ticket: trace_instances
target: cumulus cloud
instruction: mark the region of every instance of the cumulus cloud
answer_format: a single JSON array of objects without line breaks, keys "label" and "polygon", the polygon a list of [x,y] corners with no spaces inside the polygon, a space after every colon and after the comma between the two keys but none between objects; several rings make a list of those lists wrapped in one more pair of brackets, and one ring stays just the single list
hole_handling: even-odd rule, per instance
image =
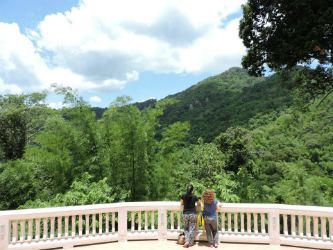
[{"label": "cumulus cloud", "polygon": [[[228,20],[228,16],[240,12],[240,7],[246,0],[223,1],[219,0],[213,0],[209,2],[182,0],[146,0],[138,1],[128,0],[118,1],[96,0],[80,0],[79,5],[64,13],[48,15],[40,22],[35,30],[28,30],[26,35],[21,34],[17,24],[10,24],[0,23],[0,74],[3,80],[0,84],[0,91],[24,91],[39,90],[47,87],[54,82],[76,88],[82,91],[116,91],[122,89],[128,82],[135,81],[139,78],[140,72],[151,71],[158,74],[169,73],[183,74],[218,73],[232,66],[239,65],[241,57],[245,52],[244,46],[238,36],[238,19]],[[43,58],[44,52],[52,54],[50,58]]]},{"label": "cumulus cloud", "polygon": [[64,107],[65,107],[69,106],[67,105],[62,102],[50,102],[52,103],[48,103],[48,106],[51,108],[56,109],[60,109]]},{"label": "cumulus cloud", "polygon": [[89,101],[91,102],[95,102],[99,103],[103,100],[99,97],[97,96],[93,96],[91,97],[90,97]]}]

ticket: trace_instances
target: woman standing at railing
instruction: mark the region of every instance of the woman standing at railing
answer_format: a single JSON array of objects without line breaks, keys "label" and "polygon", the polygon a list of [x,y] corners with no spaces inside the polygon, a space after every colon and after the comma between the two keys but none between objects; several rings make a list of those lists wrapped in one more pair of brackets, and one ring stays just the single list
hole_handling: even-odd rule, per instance
[{"label": "woman standing at railing", "polygon": [[181,205],[184,205],[183,216],[183,222],[185,237],[185,244],[182,246],[186,248],[193,244],[194,246],[194,241],[196,230],[197,221],[196,208],[195,204],[196,204],[201,207],[201,203],[197,197],[193,193],[192,195],[193,189],[193,185],[189,185],[187,188],[187,192],[182,195],[181,198]]},{"label": "woman standing at railing", "polygon": [[[204,204],[204,221],[207,237],[207,239],[210,245],[210,247],[213,247],[213,243],[215,248],[217,248],[219,243],[218,235],[218,231],[216,210],[220,210],[220,208],[221,204],[215,198],[215,196],[212,190],[208,189],[206,189],[204,193],[202,195],[202,200]],[[212,237],[213,234],[213,239]]]}]

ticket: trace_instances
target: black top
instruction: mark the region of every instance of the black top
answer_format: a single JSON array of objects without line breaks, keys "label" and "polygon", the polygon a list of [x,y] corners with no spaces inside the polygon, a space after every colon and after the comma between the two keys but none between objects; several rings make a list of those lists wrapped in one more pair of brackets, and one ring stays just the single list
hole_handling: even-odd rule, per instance
[{"label": "black top", "polygon": [[[188,197],[187,198],[185,193],[181,197],[181,198],[183,201],[184,207],[183,214],[196,214],[196,211],[195,204],[199,199],[193,194]],[[188,201],[187,199],[188,198]]]}]

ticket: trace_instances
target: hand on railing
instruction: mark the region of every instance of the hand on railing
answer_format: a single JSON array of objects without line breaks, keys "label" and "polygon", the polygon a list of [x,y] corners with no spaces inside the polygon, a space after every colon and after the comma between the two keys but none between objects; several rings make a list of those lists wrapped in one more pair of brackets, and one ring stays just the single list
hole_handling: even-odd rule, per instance
[{"label": "hand on railing", "polygon": [[224,205],[222,203],[218,203],[216,206],[216,211],[221,211],[221,207]]}]

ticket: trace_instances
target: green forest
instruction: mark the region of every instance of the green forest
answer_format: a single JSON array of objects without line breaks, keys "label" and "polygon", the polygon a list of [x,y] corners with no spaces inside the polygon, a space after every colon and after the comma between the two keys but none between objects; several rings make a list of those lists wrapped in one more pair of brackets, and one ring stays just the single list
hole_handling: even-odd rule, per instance
[{"label": "green forest", "polygon": [[182,92],[158,101],[146,103],[132,103],[131,97],[123,96],[113,101],[107,109],[91,108],[74,89],[53,85],[53,91],[64,98],[65,107],[59,110],[48,108],[45,102],[47,92],[0,96],[0,198],[0,210],[107,203],[129,201],[160,201],[165,200],[178,201],[188,184],[193,184],[198,197],[207,188],[212,189],[220,202],[269,203],[332,206],[333,202],[333,110],[333,98],[329,97],[318,106],[319,100],[300,110],[294,97],[294,91],[280,87],[281,77],[276,74],[269,77],[251,77],[242,68],[232,68],[225,72],[207,79]]}]

